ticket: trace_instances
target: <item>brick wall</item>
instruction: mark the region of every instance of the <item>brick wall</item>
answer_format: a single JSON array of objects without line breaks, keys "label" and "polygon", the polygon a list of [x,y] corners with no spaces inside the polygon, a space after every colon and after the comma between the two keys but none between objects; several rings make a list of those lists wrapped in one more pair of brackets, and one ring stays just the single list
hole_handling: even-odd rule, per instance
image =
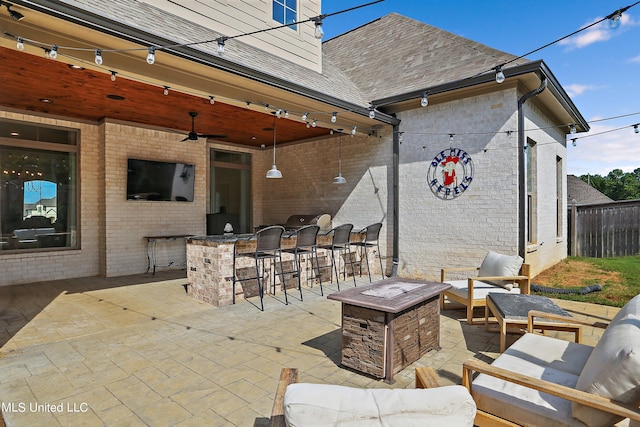
[{"label": "brick wall", "polygon": [[[117,276],[145,272],[147,264],[144,236],[188,234],[205,234],[205,224],[207,176],[207,155],[206,142],[202,140],[181,142],[181,135],[174,133],[134,127],[128,124],[106,121],[105,126],[104,158],[105,164],[104,196],[105,204],[105,276]],[[127,163],[128,158],[186,163],[195,164],[195,193],[193,202],[130,201],[126,199]],[[185,243],[181,240],[157,241],[158,264],[162,265],[171,262],[178,265],[186,261]]]}]

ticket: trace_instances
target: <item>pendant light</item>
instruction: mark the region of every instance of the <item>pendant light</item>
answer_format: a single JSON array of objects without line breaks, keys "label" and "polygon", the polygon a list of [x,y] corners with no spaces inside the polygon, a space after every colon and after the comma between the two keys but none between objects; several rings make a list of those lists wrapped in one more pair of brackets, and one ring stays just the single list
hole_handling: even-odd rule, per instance
[{"label": "pendant light", "polygon": [[346,179],[342,176],[341,169],[341,147],[342,133],[343,129],[337,129],[338,132],[340,132],[339,141],[339,172],[337,176],[333,178],[333,184],[346,184]]},{"label": "pendant light", "polygon": [[271,169],[267,172],[266,177],[267,178],[282,178],[282,173],[277,169],[276,164],[276,121],[277,119],[274,111],[274,124],[273,128],[274,132],[274,136],[273,157],[273,164]]}]

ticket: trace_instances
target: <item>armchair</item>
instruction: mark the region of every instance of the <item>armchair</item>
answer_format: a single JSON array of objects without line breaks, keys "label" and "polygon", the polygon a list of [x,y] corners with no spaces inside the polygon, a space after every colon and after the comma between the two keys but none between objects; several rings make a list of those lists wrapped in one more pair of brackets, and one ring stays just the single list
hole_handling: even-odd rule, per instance
[{"label": "armchair", "polygon": [[[476,402],[477,410],[475,424],[479,426],[516,425],[539,426],[583,426],[598,427],[611,426],[626,418],[632,420],[631,425],[639,425],[640,421],[640,322],[640,296],[636,296],[620,310],[608,326],[595,347],[566,341],[533,333],[536,327],[536,319],[544,318],[594,327],[604,327],[605,323],[578,321],[574,318],[547,314],[533,311],[529,313],[528,333],[518,340],[490,365],[476,360],[469,360],[463,364],[462,384],[467,387]],[[473,372],[480,373],[473,379]]]},{"label": "armchair", "polygon": [[[489,251],[480,267],[441,268],[441,282],[450,284],[452,288],[440,294],[440,306],[441,310],[445,308],[445,298],[466,305],[467,323],[472,324],[481,322],[474,322],[473,317],[474,308],[486,306],[486,295],[491,292],[530,294],[530,269],[528,264],[523,264],[522,257],[504,255]],[[454,273],[464,273],[474,276],[459,280],[451,280],[446,277]]]}]

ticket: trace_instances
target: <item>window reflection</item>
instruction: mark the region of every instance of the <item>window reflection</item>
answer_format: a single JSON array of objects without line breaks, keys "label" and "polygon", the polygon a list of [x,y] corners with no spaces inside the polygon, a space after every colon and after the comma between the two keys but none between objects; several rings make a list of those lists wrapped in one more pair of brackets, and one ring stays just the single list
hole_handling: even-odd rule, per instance
[{"label": "window reflection", "polygon": [[29,141],[8,141],[0,137],[0,251],[20,251],[41,250],[45,248],[76,248],[77,218],[77,161],[76,146],[61,145],[61,151],[56,151],[52,144],[46,144],[48,149],[37,148],[42,143]]}]

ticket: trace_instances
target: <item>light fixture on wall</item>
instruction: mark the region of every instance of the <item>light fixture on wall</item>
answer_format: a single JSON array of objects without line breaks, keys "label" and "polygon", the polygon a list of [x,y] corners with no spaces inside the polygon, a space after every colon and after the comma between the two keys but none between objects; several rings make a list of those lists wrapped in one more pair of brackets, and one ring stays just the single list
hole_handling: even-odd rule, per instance
[{"label": "light fixture on wall", "polygon": [[333,180],[333,184],[346,184],[346,179],[342,176],[341,169],[341,149],[342,133],[343,129],[337,129],[338,132],[340,132],[339,141],[339,170],[338,174]]},{"label": "light fixture on wall", "polygon": [[275,111],[274,114],[274,123],[273,130],[274,134],[273,155],[273,161],[272,168],[267,172],[266,177],[267,178],[282,178],[282,173],[277,169],[276,164],[276,124],[277,126]]}]

